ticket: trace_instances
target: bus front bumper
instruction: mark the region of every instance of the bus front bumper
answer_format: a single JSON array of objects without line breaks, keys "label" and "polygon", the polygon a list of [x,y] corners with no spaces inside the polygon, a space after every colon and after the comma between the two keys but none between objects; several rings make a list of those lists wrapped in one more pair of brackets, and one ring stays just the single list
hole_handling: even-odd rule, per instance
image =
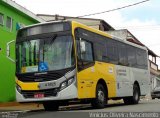
[{"label": "bus front bumper", "polygon": [[56,100],[54,101],[58,100],[62,100],[73,99],[78,97],[77,87],[76,86],[76,82],[73,82],[71,85],[64,89],[56,93],[58,94],[55,96],[43,97],[37,98],[31,97],[33,98],[27,98],[23,96],[25,95],[22,95],[19,91],[18,92],[16,88],[16,98],[17,102],[34,102],[43,101],[47,101]]}]

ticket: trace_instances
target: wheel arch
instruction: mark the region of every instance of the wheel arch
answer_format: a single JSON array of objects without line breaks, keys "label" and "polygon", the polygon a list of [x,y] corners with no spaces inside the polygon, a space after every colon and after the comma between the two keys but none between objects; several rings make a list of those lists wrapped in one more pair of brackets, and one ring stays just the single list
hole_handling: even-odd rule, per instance
[{"label": "wheel arch", "polygon": [[108,89],[107,84],[103,78],[100,78],[98,81],[96,87],[98,84],[102,84],[104,87],[105,88],[107,97],[108,97]]}]

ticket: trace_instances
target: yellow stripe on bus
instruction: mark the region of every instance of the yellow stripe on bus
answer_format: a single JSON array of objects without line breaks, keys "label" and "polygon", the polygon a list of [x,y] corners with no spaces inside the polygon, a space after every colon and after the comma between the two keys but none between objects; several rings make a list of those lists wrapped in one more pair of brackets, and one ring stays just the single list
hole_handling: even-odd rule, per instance
[{"label": "yellow stripe on bus", "polygon": [[39,87],[38,89],[39,82],[34,82],[26,83],[22,82],[17,79],[16,78],[16,83],[20,86],[22,90],[39,90]]}]

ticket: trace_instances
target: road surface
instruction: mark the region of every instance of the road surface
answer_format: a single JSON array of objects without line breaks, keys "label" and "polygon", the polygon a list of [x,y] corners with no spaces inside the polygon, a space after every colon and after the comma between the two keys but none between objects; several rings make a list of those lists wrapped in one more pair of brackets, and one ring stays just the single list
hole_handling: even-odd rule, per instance
[{"label": "road surface", "polygon": [[[39,110],[25,111],[21,111],[17,112],[11,111],[7,113],[8,112],[2,112],[4,113],[0,116],[3,118],[91,118],[104,117],[102,118],[109,117],[118,117],[116,118],[125,117],[148,117],[150,118],[151,116],[156,117],[160,117],[160,113],[156,113],[159,112],[160,112],[160,100],[158,99],[154,99],[156,100],[144,100],[140,101],[140,103],[136,105],[125,105],[122,103],[113,104],[105,105],[107,106],[103,109],[93,109],[90,105],[78,106],[71,108],[73,107],[62,108],[58,111],[56,112],[52,112],[44,111],[44,109]],[[140,113],[135,113],[138,112]]]}]

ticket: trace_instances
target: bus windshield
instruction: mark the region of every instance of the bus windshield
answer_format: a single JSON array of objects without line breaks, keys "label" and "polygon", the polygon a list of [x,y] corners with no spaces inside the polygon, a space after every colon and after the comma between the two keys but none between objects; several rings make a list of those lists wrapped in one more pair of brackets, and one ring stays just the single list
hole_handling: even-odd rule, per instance
[{"label": "bus windshield", "polygon": [[72,36],[68,35],[64,36],[59,36],[55,35],[49,38],[38,39],[24,41],[16,44],[16,57],[17,59],[16,64],[17,64],[16,71],[17,73],[21,73],[38,72],[51,71],[63,69],[72,67],[74,64],[73,47],[73,43]]}]

